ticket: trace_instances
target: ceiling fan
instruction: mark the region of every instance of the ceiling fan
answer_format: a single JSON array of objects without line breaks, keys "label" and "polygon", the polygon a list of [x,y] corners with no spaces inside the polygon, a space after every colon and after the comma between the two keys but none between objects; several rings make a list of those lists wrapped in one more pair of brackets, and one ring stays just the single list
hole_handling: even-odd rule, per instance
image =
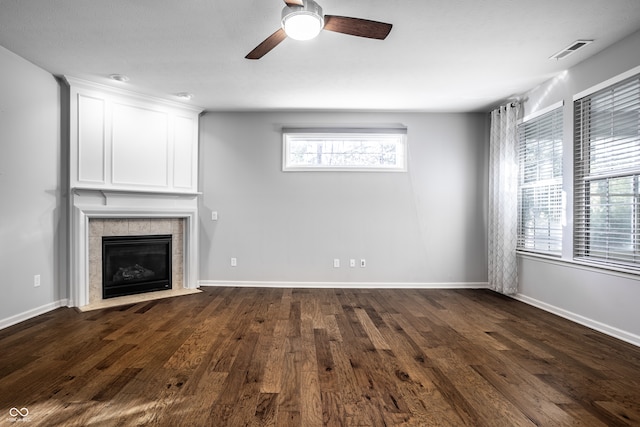
[{"label": "ceiling fan", "polygon": [[299,40],[309,40],[318,35],[322,29],[355,36],[382,40],[386,38],[392,28],[392,24],[385,23],[364,19],[332,15],[324,15],[321,7],[313,0],[283,0],[286,4],[282,12],[281,28],[276,31],[244,57],[250,59],[259,59],[273,49],[287,37]]}]

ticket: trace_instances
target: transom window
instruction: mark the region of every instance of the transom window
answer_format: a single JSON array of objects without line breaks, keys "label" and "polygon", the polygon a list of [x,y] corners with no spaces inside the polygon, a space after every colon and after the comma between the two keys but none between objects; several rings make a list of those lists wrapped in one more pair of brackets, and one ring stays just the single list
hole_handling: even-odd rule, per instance
[{"label": "transom window", "polygon": [[407,164],[406,129],[346,129],[332,130],[284,129],[283,134],[283,171],[407,171]]}]

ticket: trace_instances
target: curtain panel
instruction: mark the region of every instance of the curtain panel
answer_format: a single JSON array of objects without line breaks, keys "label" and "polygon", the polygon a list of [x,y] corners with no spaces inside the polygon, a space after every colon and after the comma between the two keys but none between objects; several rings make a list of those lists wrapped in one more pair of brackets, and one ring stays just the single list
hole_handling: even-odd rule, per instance
[{"label": "curtain panel", "polygon": [[505,294],[516,294],[518,280],[516,255],[517,235],[517,199],[518,177],[518,151],[517,122],[520,110],[520,104],[507,104],[491,112],[489,175],[488,247],[488,275],[489,285],[492,290]]}]

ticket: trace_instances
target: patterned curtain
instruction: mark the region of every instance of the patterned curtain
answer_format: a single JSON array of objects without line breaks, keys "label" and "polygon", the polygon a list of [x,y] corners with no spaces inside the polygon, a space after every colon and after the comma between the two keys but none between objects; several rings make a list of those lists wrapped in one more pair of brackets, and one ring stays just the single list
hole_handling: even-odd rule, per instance
[{"label": "patterned curtain", "polygon": [[516,294],[518,280],[516,255],[517,233],[517,188],[518,180],[517,120],[520,108],[519,104],[508,104],[491,112],[489,175],[488,255],[488,276],[490,288],[495,291],[507,294]]}]

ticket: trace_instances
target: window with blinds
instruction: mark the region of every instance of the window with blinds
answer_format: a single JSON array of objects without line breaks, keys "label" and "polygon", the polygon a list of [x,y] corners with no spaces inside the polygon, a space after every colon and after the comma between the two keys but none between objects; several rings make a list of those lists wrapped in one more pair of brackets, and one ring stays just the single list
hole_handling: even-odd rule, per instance
[{"label": "window with blinds", "polygon": [[518,126],[519,147],[518,222],[518,236],[517,249],[556,255],[561,255],[562,245],[562,222],[563,217],[562,202],[562,139],[563,115],[561,106],[525,122]]},{"label": "window with blinds", "polygon": [[640,168],[640,74],[574,101],[575,122],[574,171],[574,258],[589,262],[600,263],[640,271],[640,195],[639,190]]}]

